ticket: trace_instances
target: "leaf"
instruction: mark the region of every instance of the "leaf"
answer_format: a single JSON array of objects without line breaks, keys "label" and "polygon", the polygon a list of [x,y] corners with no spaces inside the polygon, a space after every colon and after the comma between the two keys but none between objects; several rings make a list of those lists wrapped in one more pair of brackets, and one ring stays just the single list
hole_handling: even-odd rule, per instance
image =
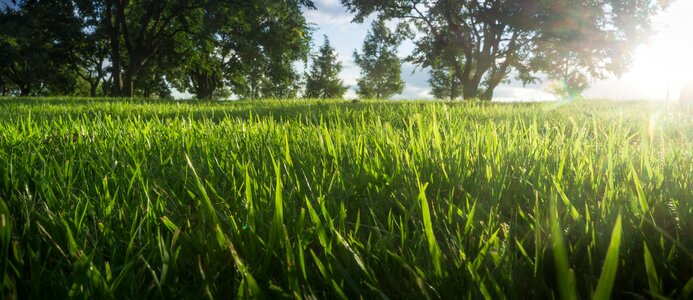
[{"label": "leaf", "polygon": [[436,275],[443,278],[441,263],[441,251],[437,243],[434,233],[432,224],[430,211],[427,199],[426,200],[425,190],[428,184],[423,184],[425,185],[419,187],[420,193],[419,191],[418,199],[421,205],[422,209],[422,214],[425,232],[426,237],[428,242],[429,250],[433,263]]},{"label": "leaf", "polygon": [[633,166],[631,166],[631,175],[636,189],[638,202],[640,206],[641,210],[643,214],[647,213],[650,209],[641,183],[635,170]]},{"label": "leaf", "polygon": [[556,268],[559,290],[562,299],[567,300],[573,300],[577,299],[576,287],[574,271],[569,266],[567,251],[563,236],[563,232],[557,215],[556,202],[556,196],[552,195],[550,204],[551,208],[550,219],[553,224],[551,237],[552,241],[552,246]]},{"label": "leaf", "polygon": [[[0,265],[1,271],[3,271],[3,274],[7,274],[7,270],[6,270],[8,259],[10,244],[11,246],[11,233],[12,227],[9,209],[5,202],[0,198],[0,258],[2,261],[2,265]],[[0,281],[4,279],[0,277]]]},{"label": "leaf", "polygon": [[646,242],[643,242],[644,252],[644,256],[646,271],[651,294],[661,294],[661,288],[659,279],[653,258],[652,257],[649,249]]},{"label": "leaf", "polygon": [[177,228],[177,226],[166,216],[164,216],[160,218],[160,219],[165,226],[172,232],[175,232]]},{"label": "leaf", "polygon": [[597,300],[604,299],[610,299],[617,272],[619,260],[619,250],[620,246],[622,229],[621,222],[621,216],[619,215],[613,230],[610,243],[607,252],[606,257],[598,283],[597,287],[592,298]]},{"label": "leaf", "polygon": [[62,224],[63,224],[65,228],[68,246],[68,251],[71,256],[76,256],[78,253],[78,246],[75,240],[69,225],[68,224],[65,220],[62,220]]},{"label": "leaf", "polygon": [[690,297],[692,293],[693,295],[693,278],[691,278],[686,284],[683,288],[680,299],[689,299],[689,295]]},{"label": "leaf", "polygon": [[201,180],[198,175],[187,153],[185,155],[186,160],[189,167],[192,171],[195,179],[196,180],[196,184],[203,198],[203,202],[207,211],[208,215],[212,218],[212,224],[215,225],[219,224],[218,218],[216,214],[216,211],[213,206],[211,200],[208,195]]}]

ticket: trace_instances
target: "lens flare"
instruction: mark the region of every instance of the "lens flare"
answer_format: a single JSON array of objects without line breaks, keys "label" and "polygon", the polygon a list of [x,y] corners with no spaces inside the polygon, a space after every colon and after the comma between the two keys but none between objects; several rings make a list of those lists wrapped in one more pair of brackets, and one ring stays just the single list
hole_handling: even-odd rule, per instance
[{"label": "lens flare", "polygon": [[655,112],[657,113],[652,114],[649,121],[649,125],[648,129],[649,139],[650,141],[654,141],[656,130],[658,126],[658,122],[661,114],[660,112]]}]

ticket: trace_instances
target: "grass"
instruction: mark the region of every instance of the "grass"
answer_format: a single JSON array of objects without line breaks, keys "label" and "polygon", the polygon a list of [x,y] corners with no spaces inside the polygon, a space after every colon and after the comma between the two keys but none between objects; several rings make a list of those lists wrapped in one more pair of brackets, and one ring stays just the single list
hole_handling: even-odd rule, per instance
[{"label": "grass", "polygon": [[487,298],[498,299],[597,298],[657,298],[690,299],[693,287],[693,112],[672,104],[592,102],[553,104],[505,104],[413,102],[276,101],[209,103],[65,99],[0,99],[0,254],[3,271],[1,298],[261,298]]}]

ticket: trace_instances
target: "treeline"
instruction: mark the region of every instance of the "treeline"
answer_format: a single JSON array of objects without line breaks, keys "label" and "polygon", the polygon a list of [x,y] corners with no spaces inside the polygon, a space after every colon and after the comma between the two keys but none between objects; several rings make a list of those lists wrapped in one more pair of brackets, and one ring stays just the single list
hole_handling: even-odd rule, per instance
[{"label": "treeline", "polygon": [[[122,97],[170,97],[173,89],[194,94],[197,99],[225,98],[233,95],[240,98],[342,97],[347,88],[339,77],[341,66],[327,37],[317,53],[311,53],[313,29],[302,13],[315,7],[311,0],[14,0],[0,11],[0,95],[34,96],[49,95],[80,95]],[[374,14],[376,18],[360,52],[354,52],[354,60],[362,70],[356,91],[363,98],[387,98],[404,90],[404,83],[400,77],[402,62],[396,51],[402,40],[413,40],[415,51],[404,59],[431,72],[430,85],[437,98],[477,98],[491,100],[496,86],[511,79],[531,84],[539,80],[539,73],[561,83],[556,92],[567,96],[578,94],[588,86],[590,80],[622,72],[628,65],[634,50],[650,33],[650,18],[666,5],[667,1],[647,0],[636,2],[618,0],[590,1],[577,0],[523,1],[494,0],[486,1],[448,0],[430,1],[406,0],[340,0],[346,9],[355,14],[355,22],[361,22]]]},{"label": "treeline", "polygon": [[241,97],[253,98],[276,97],[286,98],[295,97],[298,90],[300,75],[292,64],[306,59],[310,51],[311,31],[301,10],[313,8],[312,2],[305,0],[233,0],[229,1],[209,0],[112,0],[38,1],[25,0],[4,9],[0,23],[0,49],[2,53],[0,86],[4,95],[12,94],[21,96],[63,94],[71,94],[81,90],[88,90],[91,96],[107,95],[114,97],[151,96],[170,97],[172,87],[192,93],[198,98],[225,97],[232,93]]}]

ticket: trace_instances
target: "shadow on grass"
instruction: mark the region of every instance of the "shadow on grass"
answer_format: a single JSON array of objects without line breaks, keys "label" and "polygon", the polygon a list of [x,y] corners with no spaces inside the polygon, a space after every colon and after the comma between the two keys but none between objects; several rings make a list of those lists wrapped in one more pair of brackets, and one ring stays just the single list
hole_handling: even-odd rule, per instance
[{"label": "shadow on grass", "polygon": [[156,119],[162,121],[174,119],[184,119],[217,123],[227,119],[247,120],[251,118],[258,119],[270,119],[277,122],[295,121],[309,123],[327,122],[335,117],[347,122],[374,115],[384,115],[395,110],[409,109],[413,112],[421,109],[426,104],[417,102],[408,103],[389,101],[372,101],[358,102],[338,100],[259,100],[217,101],[130,99],[100,98],[0,98],[0,115],[3,120],[10,122],[30,118],[35,121],[48,121],[60,118],[64,120],[96,119],[108,116],[118,119],[136,119],[144,121]]}]

